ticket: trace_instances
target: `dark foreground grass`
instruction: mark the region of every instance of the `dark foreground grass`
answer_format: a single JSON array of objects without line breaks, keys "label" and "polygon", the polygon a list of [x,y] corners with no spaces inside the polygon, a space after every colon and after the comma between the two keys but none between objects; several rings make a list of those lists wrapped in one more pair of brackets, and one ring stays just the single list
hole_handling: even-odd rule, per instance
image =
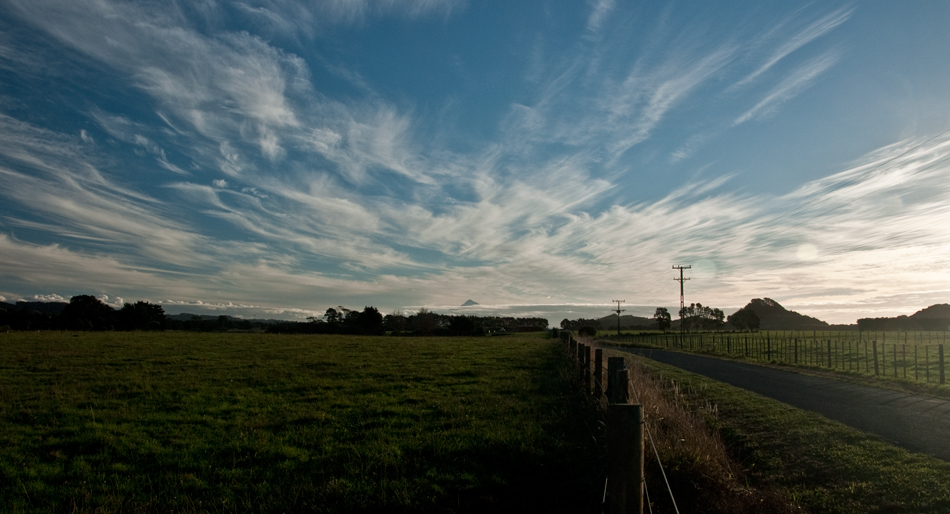
[{"label": "dark foreground grass", "polygon": [[710,425],[717,429],[752,485],[782,492],[811,512],[846,514],[875,513],[950,513],[950,463],[923,455],[909,452],[839,423],[738,388],[646,359],[635,358],[679,392],[682,400],[706,418]]},{"label": "dark foreground grass", "polygon": [[603,435],[593,407],[570,384],[559,344],[533,336],[469,339],[436,339],[164,333],[0,333],[0,504],[5,512],[460,512],[504,511],[593,512],[599,500],[603,463]]}]

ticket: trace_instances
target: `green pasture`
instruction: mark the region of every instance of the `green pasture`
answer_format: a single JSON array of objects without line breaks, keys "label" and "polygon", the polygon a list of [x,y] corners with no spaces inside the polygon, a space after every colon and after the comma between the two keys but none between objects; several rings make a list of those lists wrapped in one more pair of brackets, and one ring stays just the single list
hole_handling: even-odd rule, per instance
[{"label": "green pasture", "polygon": [[614,343],[682,350],[776,364],[837,371],[855,375],[937,387],[947,383],[950,361],[950,345],[946,344],[948,332],[869,332],[847,331],[763,331],[747,332],[668,333],[629,334],[618,336],[608,336],[603,339]]},{"label": "green pasture", "polygon": [[603,438],[593,405],[571,385],[560,343],[534,335],[462,339],[240,334],[39,332],[0,334],[0,504],[5,512],[507,512],[519,511],[584,512],[596,510],[603,478]]}]

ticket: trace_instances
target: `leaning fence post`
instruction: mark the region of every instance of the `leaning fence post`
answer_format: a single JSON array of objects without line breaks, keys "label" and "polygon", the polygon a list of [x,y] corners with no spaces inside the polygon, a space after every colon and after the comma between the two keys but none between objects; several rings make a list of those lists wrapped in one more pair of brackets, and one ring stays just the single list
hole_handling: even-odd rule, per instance
[{"label": "leaning fence post", "polygon": [[591,359],[591,349],[589,345],[585,345],[583,355],[583,362],[584,374],[585,386],[587,394],[591,394],[592,389],[591,385],[591,371],[590,367]]},{"label": "leaning fence post", "polygon": [[875,376],[879,376],[879,368],[878,353],[876,343],[876,341],[872,341],[873,356],[874,364]]},{"label": "leaning fence post", "polygon": [[944,349],[944,344],[938,344],[938,357],[939,381],[941,384],[945,384],[945,372]]},{"label": "leaning fence post", "polygon": [[603,372],[603,350],[599,348],[595,350],[594,378],[595,396],[599,402],[603,396],[603,386],[602,382]]},{"label": "leaning fence post", "polygon": [[607,484],[608,502],[608,514],[643,514],[643,479],[644,457],[643,424],[642,406],[638,404],[612,404],[608,405],[607,442],[609,450],[608,457],[608,480]]}]

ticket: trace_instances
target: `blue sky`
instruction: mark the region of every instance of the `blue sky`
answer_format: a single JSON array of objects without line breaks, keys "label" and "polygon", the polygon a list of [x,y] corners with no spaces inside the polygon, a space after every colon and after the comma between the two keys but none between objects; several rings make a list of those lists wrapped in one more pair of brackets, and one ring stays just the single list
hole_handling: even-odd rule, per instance
[{"label": "blue sky", "polygon": [[126,2],[107,0],[1,0],[0,16],[0,300],[66,299],[75,294],[97,294],[113,304],[141,300],[163,303],[168,312],[227,312],[254,317],[304,317],[337,305],[411,311],[423,306],[446,313],[471,298],[483,305],[467,312],[546,316],[550,319],[608,314],[612,299],[624,298],[629,313],[650,315],[656,306],[679,307],[672,264],[691,265],[686,299],[732,311],[756,297],[770,297],[790,308],[831,322],[850,323],[859,317],[908,314],[934,303],[950,303],[950,182],[950,58],[950,4],[945,1],[768,3],[573,1],[468,2],[449,0],[394,0]]}]

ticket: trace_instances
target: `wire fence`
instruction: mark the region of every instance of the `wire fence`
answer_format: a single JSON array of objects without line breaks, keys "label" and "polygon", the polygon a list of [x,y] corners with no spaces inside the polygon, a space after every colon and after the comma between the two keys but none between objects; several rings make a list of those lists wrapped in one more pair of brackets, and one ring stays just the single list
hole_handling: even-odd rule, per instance
[{"label": "wire fence", "polygon": [[946,368],[945,349],[947,332],[846,332],[764,331],[747,333],[723,332],[688,334],[647,334],[612,336],[606,338],[610,341],[659,348],[682,350],[773,363],[817,367],[852,372],[866,375],[942,384],[946,383]]},{"label": "wire fence", "polygon": [[[674,511],[679,514],[678,507],[657,447],[648,425],[644,423],[641,415],[638,424],[643,431],[633,431],[641,434],[638,441],[623,441],[620,447],[639,446],[639,471],[635,471],[636,466],[623,465],[619,471],[616,466],[608,466],[608,475],[605,480],[603,502],[604,512],[615,513],[642,512],[643,503],[647,505],[648,511],[652,513],[648,484],[643,473],[643,432],[649,442],[661,473],[666,490],[670,497]],[[592,346],[579,342],[568,332],[562,332],[561,337],[580,372],[579,377],[587,390],[602,407],[607,408],[621,404],[629,404],[628,394],[631,389],[636,397],[636,405],[640,407],[639,394],[631,386],[625,362],[623,357],[613,357],[605,370],[602,349],[595,349],[592,361]],[[629,483],[633,489],[639,486],[642,492],[638,508],[633,506],[626,500],[635,493],[628,490],[621,493],[622,499],[618,499],[616,483]],[[608,446],[612,443],[610,434],[614,431],[625,432],[630,426],[612,426],[615,421],[608,415]],[[608,447],[610,452],[629,453],[621,449]],[[615,492],[612,498],[608,493],[611,489]],[[632,474],[636,476],[634,480],[628,475]],[[606,385],[604,381],[605,373],[607,377]]]}]

